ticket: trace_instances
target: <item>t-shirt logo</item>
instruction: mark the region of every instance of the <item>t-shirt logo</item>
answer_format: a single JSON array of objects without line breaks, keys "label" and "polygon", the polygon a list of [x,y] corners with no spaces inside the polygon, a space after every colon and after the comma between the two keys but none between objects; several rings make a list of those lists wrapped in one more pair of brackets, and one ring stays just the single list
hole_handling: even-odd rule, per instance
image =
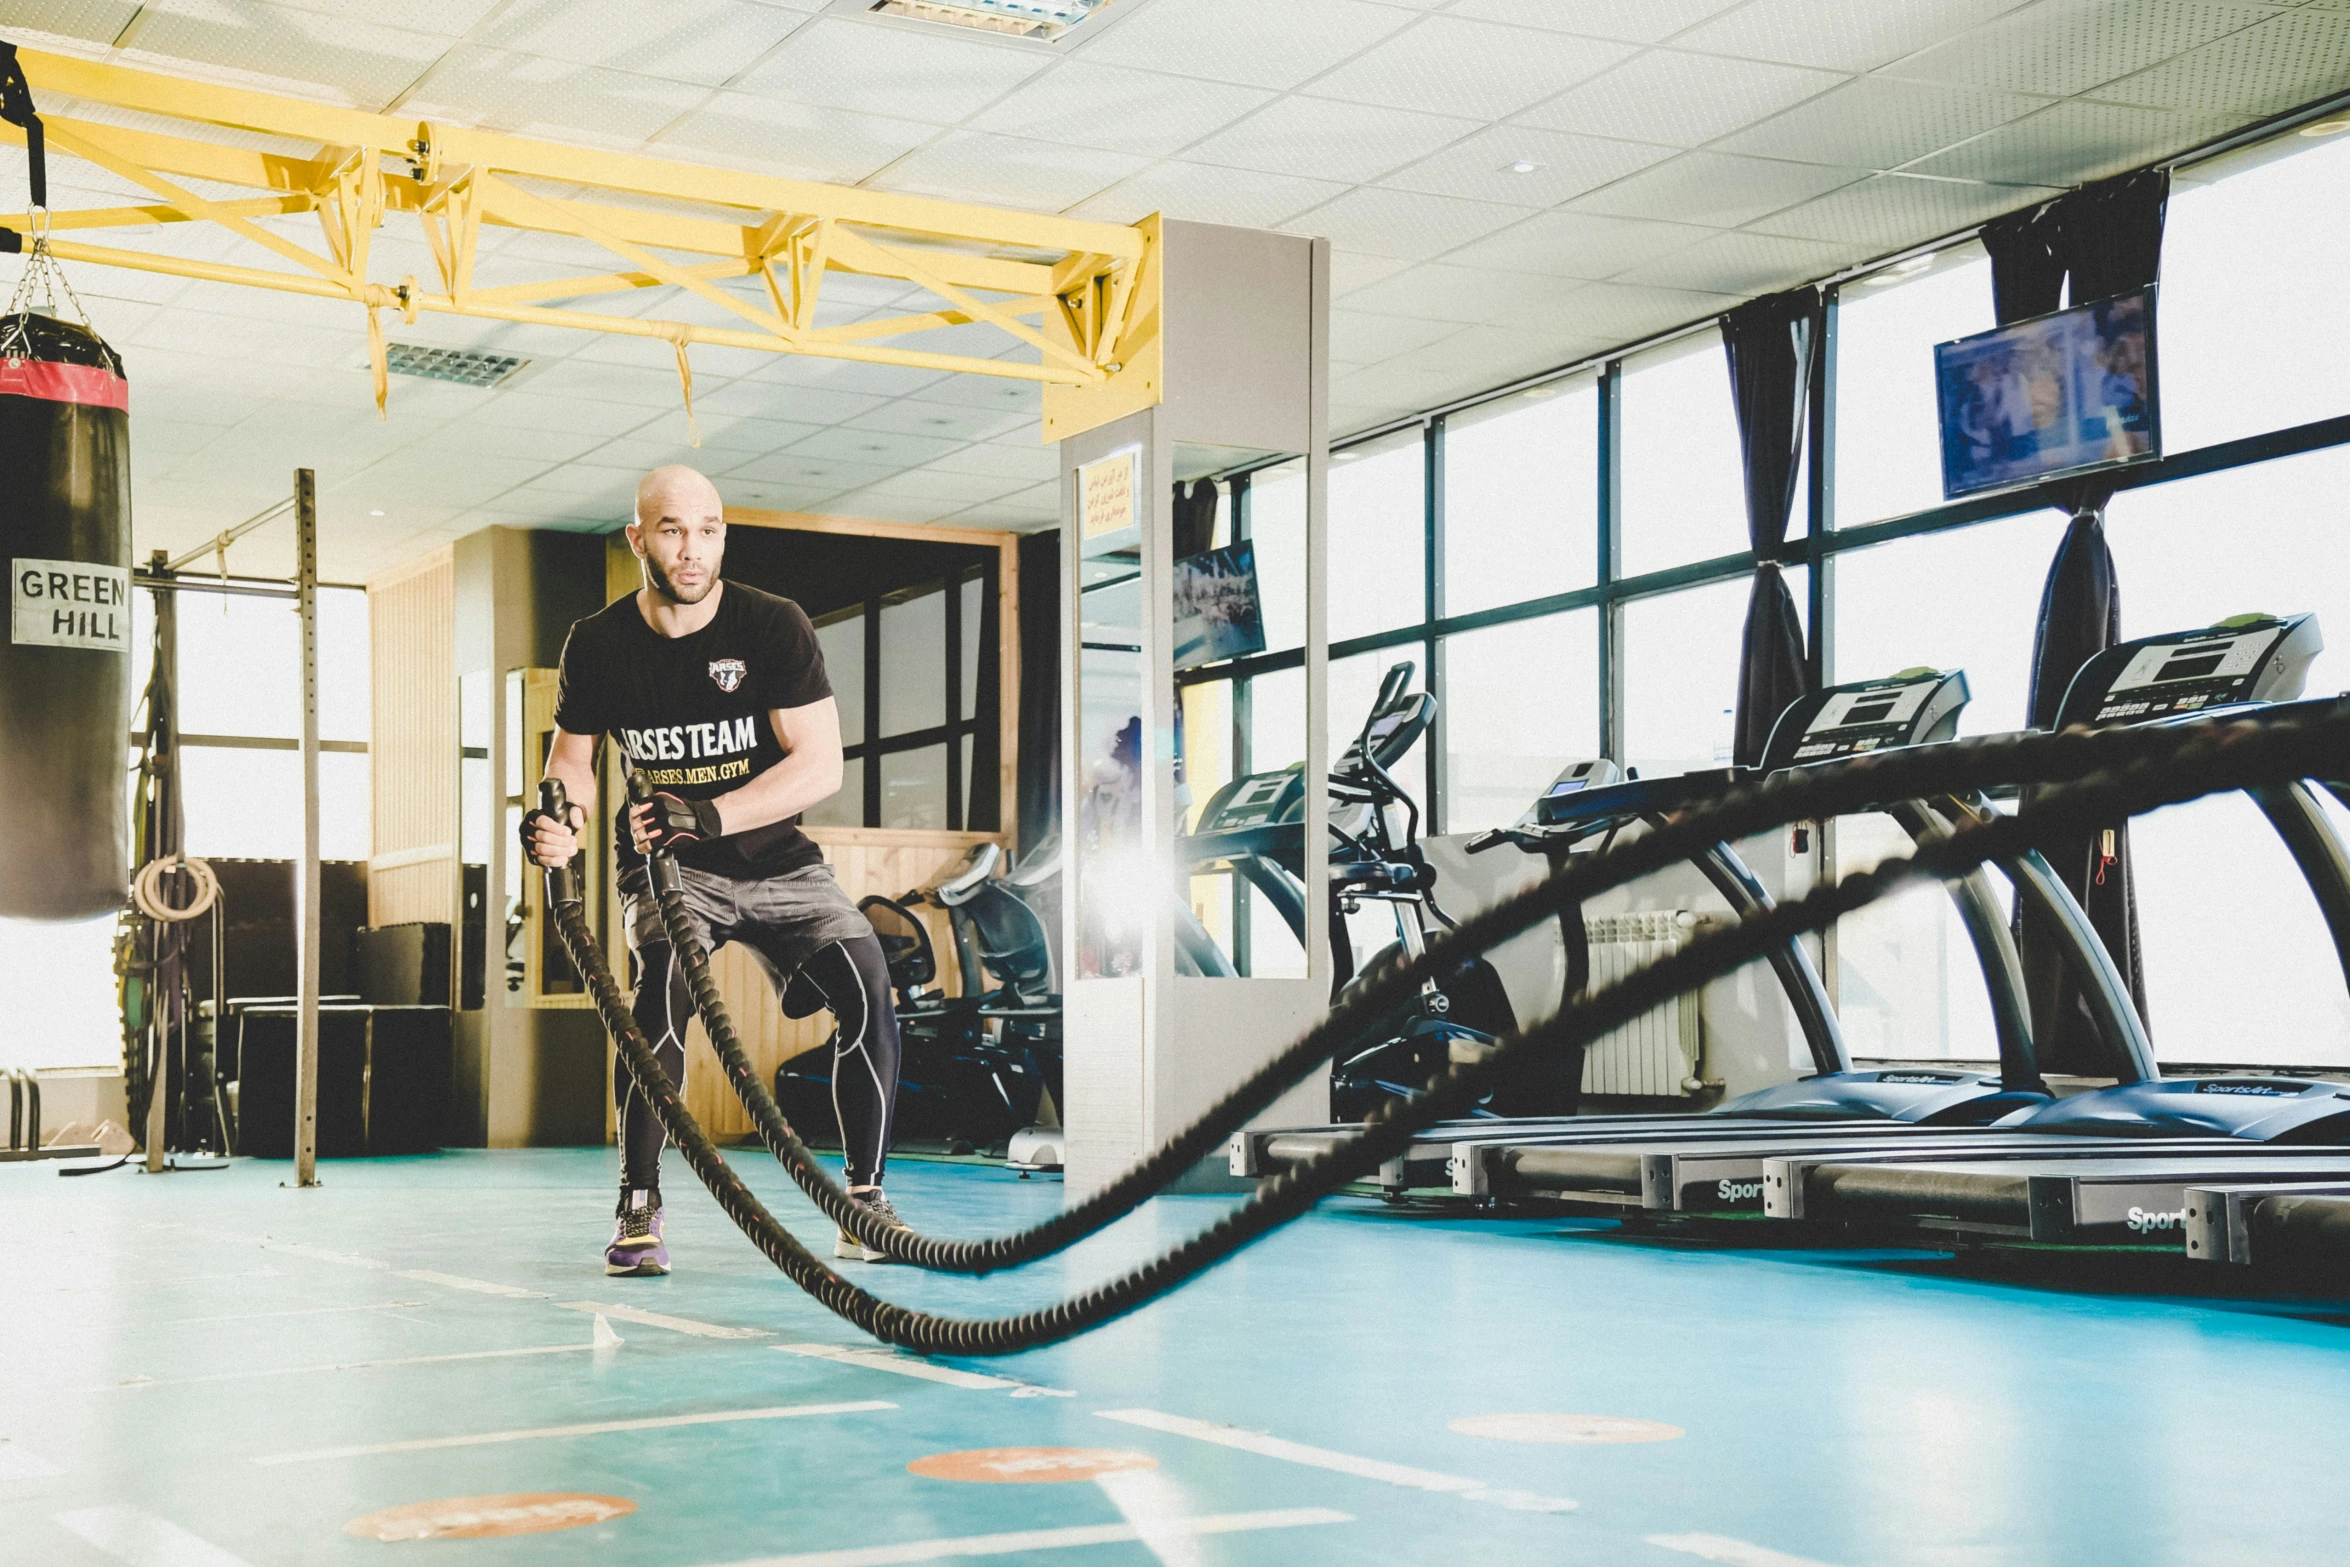
[{"label": "t-shirt logo", "polygon": [[711,661],[708,667],[709,676],[723,692],[731,693],[741,685],[746,675],[746,666],[743,660],[730,658]]}]

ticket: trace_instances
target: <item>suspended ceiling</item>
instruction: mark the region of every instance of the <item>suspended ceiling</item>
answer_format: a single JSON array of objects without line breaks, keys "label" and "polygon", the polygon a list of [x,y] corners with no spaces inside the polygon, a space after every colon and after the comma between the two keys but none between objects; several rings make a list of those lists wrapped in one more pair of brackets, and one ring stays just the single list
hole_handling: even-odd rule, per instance
[{"label": "suspended ceiling", "polygon": [[[1059,44],[1046,46],[866,15],[839,0],[299,0],[0,0],[0,35],[22,44],[366,108],[789,175],[1127,222],[1149,213],[1326,235],[1335,243],[1332,424],[1341,434],[1662,330],[2183,149],[2350,86],[2350,0],[1121,0]],[[1038,442],[1032,386],[703,347],[693,355],[700,448],[692,448],[667,345],[434,318],[392,328],[394,341],[520,355],[530,364],[496,391],[395,377],[389,423],[377,423],[356,307],[84,267],[74,280],[132,374],[139,549],[187,547],[281,495],[296,464],[320,470],[327,573],[354,579],[487,524],[605,529],[625,516],[635,477],[655,462],[694,462],[739,505],[1022,529],[1053,519],[1053,458]],[[240,262],[264,253],[237,237],[186,224],[108,236],[117,243]],[[55,159],[52,202],[60,207],[147,199],[89,165]],[[906,306],[903,285],[834,276],[831,321],[879,317]],[[375,243],[378,279],[431,270],[420,235],[393,222]],[[484,258],[593,263],[558,237],[485,235]],[[652,288],[621,309],[691,317],[698,302]],[[272,564],[267,533],[235,557],[255,569]],[[20,163],[0,176],[0,205],[18,205]]]}]

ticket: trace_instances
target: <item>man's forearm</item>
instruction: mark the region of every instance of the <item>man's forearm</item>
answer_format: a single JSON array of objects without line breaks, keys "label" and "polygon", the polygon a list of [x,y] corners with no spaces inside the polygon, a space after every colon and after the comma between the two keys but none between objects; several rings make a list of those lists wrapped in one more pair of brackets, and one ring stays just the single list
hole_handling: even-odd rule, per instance
[{"label": "man's forearm", "polygon": [[732,834],[796,817],[839,792],[844,771],[838,754],[797,751],[738,789],[716,799],[724,832]]},{"label": "man's forearm", "polygon": [[598,793],[595,772],[592,766],[583,766],[557,755],[551,756],[544,776],[562,783],[569,804],[580,809],[582,822],[593,821]]}]

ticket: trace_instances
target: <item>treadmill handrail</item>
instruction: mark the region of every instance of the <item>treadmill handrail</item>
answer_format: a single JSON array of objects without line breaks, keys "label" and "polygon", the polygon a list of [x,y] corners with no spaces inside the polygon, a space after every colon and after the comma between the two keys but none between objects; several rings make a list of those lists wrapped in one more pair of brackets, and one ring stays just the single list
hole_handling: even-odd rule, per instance
[{"label": "treadmill handrail", "polygon": [[[1792,938],[1771,951],[1768,960],[1790,1003],[1820,1075],[1850,1071],[1851,1061],[1832,1002],[1817,969],[1799,938]],[[1776,906],[1753,872],[1727,843],[1718,842],[1692,861],[1742,920]]]},{"label": "treadmill handrail", "polygon": [[[2023,968],[2007,922],[1998,907],[1987,877],[1979,866],[1964,877],[1946,884],[1981,968],[1992,1011],[2002,1087],[2010,1091],[2048,1093],[2048,1087],[2038,1066]],[[1920,801],[1894,804],[1888,813],[1919,846],[1951,833],[1951,822]]]},{"label": "treadmill handrail", "polygon": [[2257,788],[2247,791],[2280,837],[2316,900],[2331,935],[2346,984],[2350,986],[2350,853],[2308,780],[2286,786]]}]

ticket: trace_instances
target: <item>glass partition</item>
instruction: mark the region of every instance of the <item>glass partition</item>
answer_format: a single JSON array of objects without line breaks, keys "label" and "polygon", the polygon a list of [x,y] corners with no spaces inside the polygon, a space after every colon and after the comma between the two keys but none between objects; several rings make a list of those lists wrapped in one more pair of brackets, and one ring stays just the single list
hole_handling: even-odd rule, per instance
[{"label": "glass partition", "polygon": [[459,680],[459,830],[460,918],[459,1005],[465,1010],[482,1008],[486,990],[488,875],[498,810],[491,772],[492,706],[489,670],[467,671]]},{"label": "glass partition", "polygon": [[1144,745],[1143,727],[1142,450],[1133,446],[1078,468],[1077,615],[1079,634],[1075,825],[1077,943],[1074,970],[1083,979],[1139,975],[1145,971],[1150,891],[1161,882],[1151,865],[1142,820]]}]

